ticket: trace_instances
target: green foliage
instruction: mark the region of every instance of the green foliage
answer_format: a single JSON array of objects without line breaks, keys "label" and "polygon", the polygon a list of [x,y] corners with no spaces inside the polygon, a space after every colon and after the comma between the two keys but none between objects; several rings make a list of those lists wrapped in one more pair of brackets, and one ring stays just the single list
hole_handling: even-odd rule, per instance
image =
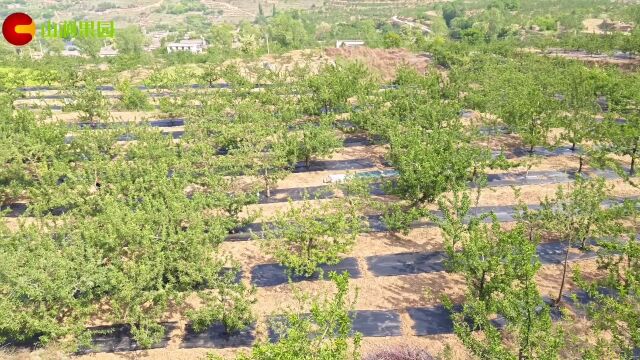
[{"label": "green foliage", "polygon": [[156,88],[170,89],[175,88],[182,84],[183,78],[179,77],[177,73],[168,69],[155,69],[144,81],[144,83],[147,87]]},{"label": "green foliage", "polygon": [[371,187],[375,180],[370,178],[358,176],[357,174],[348,174],[344,181],[337,184],[336,189],[341,191],[344,197],[344,201],[346,201],[349,207],[359,211],[364,212],[377,205],[372,198],[371,191]]},{"label": "green foliage", "polygon": [[559,186],[554,198],[546,198],[541,204],[541,213],[546,221],[547,231],[568,242],[579,245],[584,248],[588,239],[619,233],[623,229],[618,221],[621,215],[619,206],[604,208],[601,204],[608,199],[610,189],[602,178],[586,179],[578,177],[574,183],[566,189]]},{"label": "green foliage", "polygon": [[201,12],[207,10],[207,7],[198,0],[181,0],[174,4],[168,4],[165,9],[166,13],[171,14],[177,15],[186,13],[191,12]]},{"label": "green foliage", "polygon": [[[28,201],[29,224],[19,220],[19,226],[9,231],[3,224],[0,229],[1,252],[0,277],[0,342],[32,341],[43,344],[60,341],[73,350],[88,339],[86,327],[90,320],[99,317],[108,323],[129,325],[136,341],[143,347],[149,347],[163,337],[164,328],[159,323],[170,310],[192,316],[195,327],[201,329],[211,322],[220,321],[232,332],[251,322],[252,291],[235,282],[235,272],[226,271],[231,262],[218,254],[217,248],[229,232],[243,222],[237,216],[249,200],[232,187],[234,181],[215,172],[217,159],[213,153],[200,152],[199,142],[186,136],[179,145],[153,129],[131,124],[99,130],[74,128],[72,142],[64,143],[70,124],[50,122],[27,111],[14,111],[11,97],[7,94],[0,115],[3,143],[7,144],[0,153],[3,204],[19,200]],[[84,120],[95,122],[107,106],[103,95],[95,87],[102,74],[83,73],[72,76],[61,72],[75,98],[74,106],[80,110]],[[183,304],[187,297],[201,304],[200,309],[188,314]],[[138,140],[123,146],[116,143],[124,134]]]},{"label": "green foliage", "polygon": [[210,46],[216,49],[216,51],[227,50],[231,48],[233,41],[233,32],[234,28],[229,24],[225,24],[215,25],[211,27],[209,37],[208,35],[207,40]]},{"label": "green foliage", "polygon": [[131,85],[130,81],[124,81],[117,84],[116,88],[121,94],[120,102],[123,109],[135,111],[148,110],[151,108],[148,95],[137,87]]},{"label": "green foliage", "polygon": [[[4,313],[22,314],[22,319],[3,315],[2,329],[12,329],[10,337],[33,335],[42,342],[78,332],[90,317],[99,312],[101,316],[116,323],[133,324],[133,335],[143,347],[148,347],[163,337],[162,329],[157,323],[172,303],[181,302],[186,292],[194,290],[202,283],[215,286],[223,264],[211,257],[210,251],[221,242],[230,224],[223,218],[206,219],[201,216],[202,208],[212,205],[202,194],[194,194],[191,201],[178,191],[182,181],[166,179],[167,162],[151,167],[133,166],[124,162],[106,169],[95,168],[99,179],[93,178],[99,189],[77,194],[85,199],[69,205],[69,216],[77,216],[80,222],[68,221],[49,229],[34,225],[12,236],[4,237],[2,274],[11,278],[2,288]],[[70,183],[87,184],[87,176],[81,171],[68,179]],[[111,193],[119,188],[130,196],[128,201],[117,200]],[[47,271],[43,271],[44,261],[58,264]],[[57,196],[67,197],[64,189],[57,189]],[[101,303],[108,304],[108,311],[97,305]],[[132,177],[136,179],[145,179],[149,182],[132,181]],[[43,255],[35,257],[24,255],[28,253]],[[35,289],[50,289],[44,294]],[[20,284],[38,284],[23,288]],[[53,296],[53,289],[59,292],[60,296]],[[142,154],[129,153],[138,159]],[[34,211],[41,207],[35,201]],[[163,185],[150,187],[150,183]],[[26,239],[35,239],[30,244]]]},{"label": "green foliage", "polygon": [[[492,107],[497,115],[512,129],[520,135],[523,143],[532,154],[535,147],[547,145],[549,131],[557,116],[558,101],[553,98],[551,92],[545,88],[545,84],[535,80],[533,74],[512,72],[506,76],[502,75],[492,82],[492,95],[489,101],[493,103]],[[499,71],[518,71],[508,67]],[[508,81],[508,85],[502,81]]]},{"label": "green foliage", "polygon": [[513,277],[526,276],[517,272],[529,270],[531,257],[535,254],[535,243],[531,243],[524,237],[522,229],[516,232],[504,232],[499,229],[499,224],[495,220],[491,228],[475,223],[463,232],[457,234],[456,244],[459,245],[459,252],[448,246],[447,250],[449,254],[451,268],[455,271],[463,274],[469,287],[469,291],[472,297],[482,300],[487,299],[491,294],[499,292],[503,293],[512,285]]},{"label": "green foliage", "polygon": [[0,160],[3,165],[0,169],[0,205],[8,205],[19,200],[26,192],[29,187],[33,185],[36,180],[35,175],[41,161],[52,162],[63,153],[63,140],[66,133],[64,127],[54,124],[42,126],[42,120],[36,117],[30,112],[26,110],[13,111],[11,104],[13,98],[5,96],[0,98],[4,110],[0,113],[0,124],[2,143],[6,145],[0,150]]},{"label": "green foliage", "polygon": [[95,9],[96,12],[101,12],[111,9],[118,7],[116,5],[110,2],[101,2],[96,5],[94,9]]},{"label": "green foliage", "polygon": [[74,100],[67,108],[80,113],[80,119],[83,121],[94,123],[100,120],[105,121],[110,117],[109,106],[109,100],[103,95],[101,91],[97,89],[97,83],[91,79],[89,79],[80,87],[74,87],[70,90]]},{"label": "green foliage", "polygon": [[64,50],[65,46],[65,44],[63,40],[58,38],[53,38],[55,39],[49,39],[46,44],[46,47],[48,51],[54,54],[58,55]]},{"label": "green foliage", "polygon": [[187,313],[187,317],[191,320],[194,331],[199,332],[204,331],[215,322],[221,322],[228,333],[233,333],[244,329],[256,320],[251,310],[251,306],[256,302],[255,295],[255,288],[248,288],[241,282],[236,283],[236,279],[237,271],[233,270],[225,273],[221,280],[213,291],[202,294],[203,307],[191,311]]},{"label": "green foliage", "polygon": [[453,20],[463,15],[463,11],[461,7],[460,3],[454,2],[452,3],[446,3],[443,7],[442,12],[447,26],[450,27]]},{"label": "green foliage", "polygon": [[321,264],[336,264],[340,259],[340,255],[348,252],[354,243],[358,234],[364,230],[363,220],[355,207],[349,207],[344,201],[337,200],[316,205],[306,201],[299,205],[290,204],[290,208],[285,212],[279,213],[271,219],[275,228],[267,230],[261,242],[262,248],[277,259],[279,263],[285,266],[291,274],[309,276],[318,271]]},{"label": "green foliage", "polygon": [[[640,246],[635,239],[635,233],[631,232],[627,236],[623,236],[607,241],[602,244],[606,251],[600,255],[598,263],[600,269],[604,270],[606,276],[595,280],[589,279],[576,270],[574,277],[578,284],[587,291],[592,300],[586,307],[593,328],[597,337],[595,346],[584,346],[583,350],[586,357],[604,356],[626,358],[633,358],[633,354],[640,344],[640,284],[638,276],[640,272]],[[637,217],[636,203],[629,203],[633,210],[630,217],[636,221]]]},{"label": "green foliage", "polygon": [[222,78],[222,71],[219,67],[210,65],[205,68],[203,72],[200,76],[200,79],[206,84],[211,87],[215,83]]},{"label": "green foliage", "polygon": [[[39,63],[8,47],[0,55],[6,67],[0,70],[0,140],[0,201],[3,206],[26,200],[28,223],[20,217],[16,229],[0,228],[0,343],[22,341],[86,343],[90,334],[84,330],[92,318],[131,326],[135,339],[146,348],[164,336],[160,323],[170,311],[189,319],[196,331],[221,322],[230,334],[254,324],[255,290],[236,280],[237,264],[219,252],[219,245],[229,233],[257,218],[247,208],[291,172],[294,164],[330,155],[340,146],[339,123],[351,132],[388,143],[388,159],[400,175],[386,183],[388,192],[402,200],[384,205],[371,201],[371,181],[354,175],[335,187],[337,198],[319,204],[303,201],[269,219],[274,223],[259,244],[294,275],[313,275],[321,264],[338,262],[365,229],[363,214],[381,210],[390,231],[409,231],[411,223],[426,217],[442,228],[450,271],[458,271],[468,286],[463,311],[455,314],[456,333],[472,355],[482,358],[556,358],[563,339],[533,281],[540,265],[535,259],[535,246],[542,236],[587,248],[594,237],[603,256],[598,263],[606,275],[598,280],[575,278],[596,301],[589,311],[596,344],[582,347],[584,358],[625,357],[638,344],[637,245],[622,223],[632,217],[634,205],[602,207],[609,194],[603,180],[582,179],[543,202],[541,211],[523,210],[514,231],[483,223],[491,216],[472,216],[480,195],[467,188],[485,186],[487,169],[508,167],[504,157],[494,158],[487,144],[491,139],[478,137],[478,125],[507,126],[531,152],[537,146],[573,144],[581,165],[626,167],[630,158],[632,174],[637,157],[638,77],[634,74],[531,54],[519,49],[561,47],[595,52],[638,51],[640,33],[596,35],[580,33],[582,19],[604,13],[613,19],[634,17],[628,6],[600,0],[534,1],[488,0],[396,10],[431,21],[436,36],[388,25],[389,16],[368,16],[390,10],[366,10],[354,16],[320,8],[302,12],[282,12],[256,22],[208,27],[205,16],[187,16],[183,30],[194,30],[206,37],[212,48],[206,56],[162,55],[158,60],[141,52],[144,39],[138,30],[120,29],[114,43],[123,55],[108,61],[109,71],[95,71],[100,42],[76,42],[90,58],[68,59],[52,56]],[[142,64],[153,70],[144,83],[171,95],[158,100],[163,114],[187,117],[184,135],[178,143],[147,126],[110,124],[106,129],[71,128],[15,107],[14,101],[23,95],[16,88],[36,84],[59,85],[75,99],[65,110],[79,110],[83,122],[107,121],[112,104],[95,88]],[[391,85],[378,81],[363,64],[338,62],[318,69],[305,65],[283,73],[226,61],[238,55],[250,61],[268,51],[275,53],[329,44],[333,39],[362,39],[371,47],[406,46],[429,53],[434,62],[447,70],[421,73],[408,66],[401,67]],[[349,318],[345,280],[334,276],[339,289],[334,301],[316,301],[311,316],[288,314],[279,344],[258,343],[247,359],[340,359],[353,357]],[[117,106],[130,110],[148,110],[148,96],[127,81],[116,85],[123,96]],[[179,13],[204,6],[199,1],[183,1],[163,9]],[[231,89],[187,89],[183,86],[194,81],[209,85],[223,80]],[[596,97],[607,98],[612,113],[599,122]],[[462,109],[478,110],[483,119],[459,119]],[[437,202],[440,216],[433,216],[427,204]],[[500,330],[493,321],[498,315],[507,324]],[[552,139],[550,129],[562,127],[559,138]],[[560,293],[561,297],[568,267],[565,260]],[[436,20],[426,10],[443,10]],[[534,24],[551,31],[530,32]],[[191,310],[184,304],[186,298],[198,305]],[[137,140],[121,146],[122,137]],[[253,83],[270,84],[256,90]],[[72,131],[73,141],[64,138]]]},{"label": "green foliage", "polygon": [[492,8],[494,7],[511,11],[517,11],[520,6],[520,0],[494,0],[489,4],[488,8]]},{"label": "green foliage", "polygon": [[246,22],[244,22],[239,25],[238,34],[238,39],[240,44],[240,48],[241,52],[247,55],[255,55],[262,46],[262,41],[263,35],[261,30],[257,28]]},{"label": "green foliage", "polygon": [[[268,110],[256,111],[257,103],[252,99],[237,105],[235,114],[229,116],[225,109],[212,109],[213,114],[206,112],[194,119],[198,128],[207,130],[193,135],[196,140],[204,144],[209,143],[214,148],[229,152],[217,165],[217,169],[222,173],[251,175],[260,179],[267,197],[271,196],[270,191],[274,184],[289,173],[296,159],[291,159],[290,155],[296,151],[291,149],[292,141],[287,142],[288,130],[282,120],[274,116]],[[252,131],[248,132],[247,127],[252,127]],[[216,136],[212,136],[215,132]]]},{"label": "green foliage", "polygon": [[555,303],[561,302],[568,266],[568,258],[571,247],[577,244],[582,249],[586,249],[588,240],[605,236],[614,236],[620,234],[624,229],[621,219],[625,213],[620,206],[614,206],[605,209],[602,204],[608,197],[608,190],[603,178],[599,178],[588,180],[578,177],[567,193],[563,188],[559,187],[554,198],[546,198],[541,204],[540,215],[544,222],[544,232],[567,242],[565,253],[559,294]]},{"label": "green foliage", "polygon": [[412,223],[418,220],[425,215],[423,210],[413,207],[408,208],[400,204],[391,204],[386,210],[382,217],[382,220],[388,230],[392,232],[401,232],[406,235],[408,234]]},{"label": "green foliage", "polygon": [[[280,336],[277,342],[261,342],[253,346],[251,353],[240,355],[238,360],[269,360],[302,359],[307,360],[360,359],[359,352],[361,337],[360,333],[352,334],[352,316],[350,311],[355,303],[356,294],[353,299],[349,299],[348,273],[339,274],[332,272],[329,276],[336,286],[337,292],[331,298],[326,295],[322,298],[314,294],[310,302],[308,297],[298,296],[300,305],[298,310],[290,310],[279,316],[272,324]],[[308,305],[311,310],[309,315],[300,313]]]},{"label": "green foliage", "polygon": [[534,19],[533,20],[534,24],[538,26],[542,31],[552,31],[557,30],[557,19],[554,18],[550,16],[546,16],[542,17],[538,17]]},{"label": "green foliage", "polygon": [[[462,241],[469,241],[468,238],[473,230],[484,220],[490,216],[486,215],[478,217],[470,215],[472,207],[472,200],[470,192],[465,188],[461,189],[453,189],[451,197],[441,196],[437,201],[439,211],[443,214],[440,216],[431,216],[433,220],[441,230],[445,241],[445,250],[448,255],[451,267],[456,268],[456,264],[457,252]],[[478,195],[474,205],[477,206]]]},{"label": "green foliage", "polygon": [[[484,225],[476,226],[470,229],[467,237],[462,239],[460,252],[453,255],[455,268],[465,276],[469,289],[462,310],[454,313],[453,317],[455,333],[469,351],[479,358],[521,359],[526,358],[541,358],[548,359],[559,358],[559,352],[562,345],[562,332],[552,324],[548,305],[544,303],[535,283],[535,276],[540,266],[540,262],[535,259],[536,244],[528,240],[522,227],[507,231],[501,230],[499,224],[495,222],[490,226]],[[506,325],[502,332],[492,320],[496,316],[500,316]]]},{"label": "green foliage", "polygon": [[270,37],[272,39],[286,49],[299,49],[308,42],[308,38],[307,30],[299,19],[296,19],[287,13],[281,13],[270,19],[268,28]]},{"label": "green foliage", "polygon": [[312,157],[329,156],[333,151],[341,146],[341,142],[337,136],[335,129],[330,125],[332,124],[324,119],[319,124],[311,123],[302,124],[298,130],[286,134],[283,140],[283,145],[286,149],[286,154],[290,164],[294,164],[298,161],[304,161],[305,165],[309,168]]},{"label": "green foliage", "polygon": [[448,128],[428,130],[409,129],[392,134],[389,158],[401,176],[393,183],[392,191],[415,204],[420,204],[432,202],[442,193],[465,185],[471,180],[477,180],[483,177],[483,167],[475,166],[484,162],[480,158],[490,157],[486,150],[473,145],[461,131]]},{"label": "green foliage", "polygon": [[595,96],[597,92],[598,74],[596,71],[591,71],[579,64],[569,63],[567,67],[563,72],[565,76],[562,80],[561,85],[561,91],[563,98],[562,103],[564,110],[562,113],[560,121],[565,131],[560,138],[571,143],[571,149],[575,151],[579,145],[579,165],[578,172],[582,171],[585,154],[587,156],[595,150],[589,148],[590,144],[597,139],[597,125],[595,119],[596,115],[600,109],[596,102]]},{"label": "green foliage", "polygon": [[[631,176],[635,173],[636,162],[640,156],[639,145],[640,147],[640,114],[638,111],[640,104],[640,97],[638,97],[637,90],[640,85],[640,77],[635,76],[620,76],[614,79],[613,86],[615,90],[611,92],[611,105],[612,115],[610,115],[608,121],[603,122],[602,131],[605,134],[601,141],[601,145],[605,147],[611,153],[622,156],[628,156],[631,160],[630,167],[628,171]],[[623,117],[626,121],[622,123],[615,121],[619,117]],[[624,167],[618,161],[618,168]]]},{"label": "green foliage", "polygon": [[311,76],[301,84],[304,90],[310,91],[310,95],[306,95],[301,100],[304,110],[311,114],[326,114],[336,111],[343,111],[351,105],[346,101],[352,97],[369,93],[373,89],[373,85],[369,71],[362,64],[356,63],[345,63],[347,64],[327,65],[320,69],[319,74]]},{"label": "green foliage", "polygon": [[402,38],[398,33],[393,32],[389,32],[384,35],[384,44],[385,48],[398,48],[402,46],[403,39]]},{"label": "green foliage", "polygon": [[140,55],[143,51],[143,47],[145,42],[145,38],[143,34],[139,28],[134,26],[129,26],[123,29],[119,29],[116,33],[115,43],[117,48],[121,54],[128,55]]},{"label": "green foliage", "polygon": [[[35,226],[26,227],[19,235],[13,235],[2,223],[2,241],[3,251],[0,256],[2,263],[0,273],[7,279],[1,283],[0,292],[3,296],[0,304],[2,319],[0,323],[0,341],[32,341],[34,338],[44,344],[64,335],[83,331],[83,323],[91,311],[90,300],[76,295],[89,290],[94,285],[85,282],[76,284],[68,280],[81,278],[88,274],[96,274],[96,265],[88,262],[79,263],[69,256],[74,251],[71,247],[66,250],[60,249],[53,238],[41,233]],[[20,244],[27,239],[36,242],[31,247]]]}]

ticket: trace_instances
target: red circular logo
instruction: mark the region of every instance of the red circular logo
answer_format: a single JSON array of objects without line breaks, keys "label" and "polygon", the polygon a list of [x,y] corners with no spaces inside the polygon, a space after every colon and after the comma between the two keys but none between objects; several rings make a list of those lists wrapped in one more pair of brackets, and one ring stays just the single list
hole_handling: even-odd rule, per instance
[{"label": "red circular logo", "polygon": [[2,33],[6,40],[13,45],[18,46],[22,46],[27,44],[34,38],[36,30],[36,25],[32,18],[28,15],[24,13],[13,13],[4,20],[2,27]]}]

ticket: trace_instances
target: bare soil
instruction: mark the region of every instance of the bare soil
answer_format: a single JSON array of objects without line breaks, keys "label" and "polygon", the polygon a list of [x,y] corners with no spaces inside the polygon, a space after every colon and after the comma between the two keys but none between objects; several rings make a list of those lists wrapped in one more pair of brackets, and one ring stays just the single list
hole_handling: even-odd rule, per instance
[{"label": "bare soil", "polygon": [[404,49],[373,49],[363,47],[359,48],[326,48],[325,54],[334,59],[344,59],[352,61],[357,61],[362,63],[375,73],[379,74],[384,81],[389,81],[394,79],[398,68],[403,65],[410,66],[423,73],[428,69],[431,63],[430,57],[425,54],[416,54]]},{"label": "bare soil", "polygon": [[[418,337],[412,329],[412,322],[406,311],[408,307],[421,307],[437,305],[445,295],[456,301],[462,301],[465,289],[464,280],[461,276],[444,272],[401,276],[376,277],[368,271],[366,256],[411,252],[437,251],[443,249],[443,240],[439,229],[434,228],[412,229],[407,235],[387,233],[363,234],[358,237],[356,245],[348,255],[357,259],[363,277],[351,280],[353,291],[358,290],[358,298],[354,308],[361,310],[397,310],[401,313],[403,337],[364,338],[362,351],[366,354],[382,346],[409,345],[425,348],[435,355],[441,354],[449,344],[454,359],[467,359],[468,355],[455,337],[451,335]],[[316,281],[289,284],[257,289],[257,303],[254,309],[260,322],[256,331],[258,338],[265,339],[266,327],[263,320],[269,315],[287,307],[297,307],[292,293],[294,289],[313,294],[322,294],[334,291],[329,281]],[[165,320],[179,321],[179,329],[173,332],[168,348],[117,354],[93,354],[80,357],[84,359],[193,359],[202,358],[209,352],[231,359],[234,354],[248,349],[228,349],[224,350],[204,349],[178,349],[187,321],[171,312]],[[220,247],[222,251],[231,255],[241,263],[245,282],[249,281],[250,271],[255,265],[273,262],[260,248],[258,241],[226,242]],[[335,160],[368,158],[374,165],[372,169],[384,169],[383,160],[386,146],[358,146],[339,150],[330,158]],[[328,174],[345,172],[333,171],[292,174],[280,182],[277,188],[286,188],[323,185]],[[542,294],[555,298],[559,287],[559,279],[562,269],[560,265],[544,265],[537,277],[537,282]],[[516,201],[513,189],[506,187],[483,190],[478,205],[510,205]],[[546,196],[554,196],[557,185],[532,185],[520,187],[522,201],[529,204],[536,204]],[[563,170],[577,166],[572,156],[559,156],[542,160],[531,169],[544,170]],[[0,355],[8,358],[23,359],[58,359],[66,356],[53,348],[28,353],[22,352]],[[277,211],[287,209],[289,203],[251,205],[247,211],[261,211],[260,219],[265,219]],[[615,186],[611,193],[618,196],[640,195],[639,190],[620,180],[608,182]],[[597,275],[595,260],[571,263],[571,268],[579,266],[587,274]],[[491,145],[508,144],[517,146],[518,138],[502,137]],[[121,119],[139,119],[140,113],[117,113]],[[569,279],[566,291],[571,291],[573,284]],[[186,306],[198,306],[194,301],[188,301]],[[383,196],[380,200],[391,201],[393,197]],[[16,219],[5,219],[14,227]]]}]

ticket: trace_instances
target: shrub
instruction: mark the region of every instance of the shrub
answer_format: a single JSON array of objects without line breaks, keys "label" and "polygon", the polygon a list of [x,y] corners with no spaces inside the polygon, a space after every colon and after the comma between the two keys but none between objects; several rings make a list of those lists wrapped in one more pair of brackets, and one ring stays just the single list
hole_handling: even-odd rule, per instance
[{"label": "shrub", "polygon": [[318,270],[320,264],[335,264],[339,262],[341,254],[347,253],[355,242],[357,236],[365,227],[362,219],[354,208],[343,202],[327,202],[315,207],[310,201],[306,201],[300,206],[291,206],[286,212],[278,214],[271,220],[275,226],[266,232],[261,244],[265,251],[273,256],[293,274],[309,276]]},{"label": "shrub", "polygon": [[150,109],[148,95],[141,90],[136,87],[131,85],[130,81],[124,81],[117,86],[117,90],[121,92],[121,106],[126,110],[146,110]]},{"label": "shrub", "polygon": [[[308,301],[309,295],[299,294],[298,299],[301,307],[294,312],[290,311],[276,317],[282,321],[275,321],[273,325],[280,336],[277,342],[260,342],[254,346],[251,353],[240,355],[239,360],[296,359],[306,360],[329,359],[360,359],[359,353],[361,334],[352,335],[352,318],[350,314],[356,299],[349,299],[348,273],[339,274],[332,272],[329,276],[338,289],[336,293],[331,299],[326,295],[322,297],[313,294],[314,300]],[[306,305],[310,305],[311,313],[307,315],[297,313]]]}]

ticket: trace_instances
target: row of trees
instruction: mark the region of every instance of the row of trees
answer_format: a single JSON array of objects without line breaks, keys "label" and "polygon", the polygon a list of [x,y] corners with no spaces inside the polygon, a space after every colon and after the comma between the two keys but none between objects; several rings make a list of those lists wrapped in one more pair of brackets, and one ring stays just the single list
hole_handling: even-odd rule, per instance
[{"label": "row of trees", "polygon": [[[601,202],[608,196],[602,183],[578,181],[569,196],[562,192],[543,203],[541,212],[525,212],[518,227],[508,231],[466,216],[475,195],[476,202],[489,170],[512,166],[502,156],[494,157],[475,127],[460,119],[461,109],[472,106],[490,114],[494,125],[504,125],[518,134],[528,151],[553,142],[548,139],[552,128],[562,129],[559,139],[578,149],[594,149],[584,155],[587,164],[626,164],[636,153],[627,150],[627,160],[611,156],[633,136],[633,94],[620,90],[617,81],[637,81],[614,72],[588,69],[574,63],[541,60],[504,51],[508,56],[477,54],[474,62],[457,62],[447,77],[434,71],[423,75],[409,68],[399,69],[395,89],[381,91],[362,66],[337,64],[312,75],[304,69],[287,75],[258,71],[251,80],[234,67],[212,68],[202,76],[203,83],[224,79],[233,89],[220,91],[180,89],[178,79],[154,78],[177,93],[160,104],[172,116],[187,116],[186,133],[179,143],[148,127],[128,126],[77,132],[71,144],[65,145],[68,124],[49,123],[25,111],[14,111],[12,93],[8,93],[2,121],[6,143],[0,180],[7,184],[6,203],[27,199],[33,221],[3,232],[2,274],[11,280],[2,284],[0,335],[4,341],[86,339],[85,327],[89,319],[99,315],[111,322],[131,324],[135,338],[146,347],[160,338],[163,330],[157,325],[169,308],[178,309],[200,330],[219,320],[232,332],[253,322],[250,312],[254,292],[242,282],[235,283],[235,264],[217,250],[228,233],[254,218],[239,216],[260,190],[266,195],[299,161],[308,166],[315,156],[327,156],[339,146],[336,113],[349,112],[350,121],[373,138],[389,142],[389,159],[399,174],[385,189],[403,200],[389,207],[371,202],[367,181],[347,182],[340,191],[348,195],[317,207],[307,202],[267,219],[277,226],[266,231],[262,248],[296,275],[311,275],[324,263],[335,263],[349,250],[364,227],[362,214],[373,207],[386,211],[385,220],[391,229],[408,229],[412,221],[427,215],[427,205],[438,202],[446,218],[437,220],[444,230],[451,269],[464,275],[468,283],[467,302],[456,322],[456,331],[473,353],[486,357],[543,357],[561,350],[560,338],[542,330],[556,331],[534,281],[540,264],[532,261],[538,241],[550,234],[585,249],[592,237],[613,236],[620,244],[608,240],[601,245],[611,247],[611,255],[601,260],[613,280],[628,285],[625,307],[616,308],[619,318],[633,325],[635,249],[623,234],[621,219],[634,217],[632,205],[601,210]],[[71,82],[75,108],[91,122],[108,122],[98,110],[110,107],[96,87],[102,76],[81,74]],[[611,110],[625,115],[625,122],[595,120],[595,99],[606,95]],[[514,348],[491,322],[496,314],[504,317],[518,345]],[[141,95],[123,83],[123,100],[137,105]],[[564,283],[569,276],[567,247],[557,302],[562,299]],[[636,341],[621,330],[617,354]],[[194,293],[204,306],[188,310],[183,300]],[[115,143],[125,134],[137,140],[123,147]],[[492,341],[477,341],[478,329]],[[255,82],[271,85],[255,91]],[[615,261],[623,252],[628,263]],[[592,124],[602,133],[593,135]],[[472,183],[476,193],[465,190]],[[608,329],[602,317],[602,332]]]},{"label": "row of trees", "polygon": [[[630,226],[628,220],[637,221],[637,202],[630,201],[603,207],[604,202],[610,195],[603,179],[588,180],[580,178],[574,184],[559,188],[555,196],[544,200],[540,205],[540,210],[531,210],[527,204],[520,204],[516,227],[504,231],[493,215],[473,216],[470,212],[473,196],[468,189],[462,188],[454,191],[453,196],[441,199],[438,205],[444,216],[432,218],[443,231],[448,258],[447,265],[449,270],[463,275],[468,289],[461,307],[449,300],[445,302],[453,314],[455,333],[471,353],[482,358],[548,358],[569,357],[608,358],[617,357],[628,358],[638,345],[636,329],[638,297],[628,292],[634,287],[637,270],[635,225]],[[559,292],[555,298],[547,299],[541,295],[536,284],[540,263],[536,254],[537,245],[554,239],[563,239],[566,244],[558,286]],[[570,275],[580,287],[588,292],[590,301],[585,305],[573,300],[578,304],[574,311],[587,310],[592,323],[588,332],[596,337],[597,341],[571,336],[572,314],[557,309],[570,296],[566,295],[565,284]],[[594,246],[600,247],[598,267],[606,276],[595,280],[590,276],[584,276],[577,265],[572,276],[568,272],[568,258],[573,249],[590,250]]]},{"label": "row of trees", "polygon": [[[219,244],[238,227],[253,219],[239,215],[247,204],[257,201],[255,190],[263,190],[268,197],[274,183],[292,170],[298,161],[308,166],[314,157],[328,155],[341,144],[337,133],[327,115],[300,120],[307,111],[318,114],[346,106],[346,99],[354,95],[347,87],[363,72],[359,67],[326,68],[320,74],[299,80],[299,97],[276,86],[263,92],[253,92],[253,85],[232,69],[220,70],[234,86],[234,92],[220,91],[216,97],[207,92],[185,90],[165,101],[175,115],[188,116],[185,136],[178,143],[149,127],[112,124],[109,118],[110,103],[95,86],[106,83],[101,73],[83,72],[66,80],[63,91],[73,97],[69,109],[80,112],[80,121],[107,125],[92,129],[73,128],[74,140],[65,142],[70,124],[53,122],[13,106],[16,91],[3,96],[6,105],[2,114],[3,140],[7,145],[2,152],[3,206],[20,201],[28,202],[27,220],[20,220],[17,228],[2,227],[2,285],[0,341],[4,343],[68,341],[71,348],[83,345],[89,339],[86,327],[95,316],[112,323],[130,324],[135,340],[145,348],[162,339],[164,328],[159,324],[171,308],[190,319],[197,332],[216,322],[222,322],[230,333],[244,328],[255,321],[250,308],[254,301],[253,290],[243,282],[237,283],[238,264],[218,251]],[[363,225],[355,200],[349,200],[342,212],[334,212],[336,204],[320,209],[310,207],[275,216],[274,222],[293,225],[271,235],[279,240],[265,241],[267,250],[297,274],[312,274],[321,263],[337,262],[341,253],[347,252]],[[125,82],[116,86],[122,94],[121,106],[141,109],[146,102],[146,95]],[[318,78],[331,79],[335,95],[323,88]],[[184,301],[196,295],[201,306],[192,310]],[[124,146],[117,144],[122,135],[137,140]],[[239,185],[239,178],[253,179],[248,188]],[[293,244],[301,244],[297,251],[286,253],[282,252]],[[222,148],[228,156],[218,156]],[[282,105],[284,97],[291,105]],[[327,240],[327,231],[335,237]]]},{"label": "row of trees", "polygon": [[[535,148],[571,145],[570,149],[576,153],[578,160],[577,172],[581,172],[586,162],[595,167],[609,166],[633,175],[637,158],[636,143],[638,136],[638,123],[635,109],[637,100],[633,89],[638,85],[638,79],[614,69],[592,69],[574,61],[539,59],[525,54],[501,64],[489,59],[472,77],[463,71],[460,76],[468,79],[465,83],[472,90],[464,100],[469,106],[497,117],[491,120],[496,125],[502,123],[522,138],[523,144],[533,155]],[[625,156],[632,161],[628,166],[611,155]],[[562,129],[560,134],[553,134],[554,127]]]},{"label": "row of trees", "polygon": [[[527,55],[510,53],[504,57],[477,53],[473,62],[456,65],[446,78],[435,72],[422,76],[408,69],[401,70],[396,81],[398,89],[359,98],[359,109],[351,114],[351,120],[371,135],[389,141],[389,159],[400,175],[387,184],[387,190],[405,200],[387,208],[384,219],[389,229],[407,231],[416,219],[428,217],[442,228],[450,271],[461,273],[466,278],[467,292],[461,308],[450,302],[456,333],[470,352],[481,358],[554,358],[568,356],[627,357],[639,343],[636,332],[638,296],[629,293],[637,276],[635,235],[637,214],[635,201],[604,205],[612,194],[603,179],[590,179],[579,174],[575,183],[566,188],[560,188],[554,197],[545,199],[535,212],[522,203],[516,226],[505,231],[492,215],[473,217],[470,210],[478,201],[488,170],[514,166],[479,143],[481,136],[459,116],[464,107],[482,110],[481,126],[505,127],[517,135],[531,157],[539,147],[567,146],[577,154],[576,172],[583,172],[585,165],[612,168],[631,177],[634,173],[636,157],[634,144],[637,139],[633,90],[636,78],[612,69],[591,69],[575,62],[540,59]],[[575,338],[566,333],[570,322],[554,323],[558,309],[567,297],[566,282],[573,277],[574,283],[589,291],[592,301],[588,308],[593,322],[588,332],[597,335],[597,344],[590,344],[586,338]],[[565,244],[557,286],[559,292],[546,301],[536,283],[540,265],[536,252],[538,244],[559,240]],[[600,250],[599,267],[608,277],[597,281],[581,275],[577,265],[573,274],[569,268],[570,255],[577,251],[591,251],[595,245]],[[607,100],[609,111],[603,119],[598,117],[603,111],[597,100]],[[426,207],[434,202],[438,204],[442,216],[434,216]],[[610,319],[604,310],[613,312]]]},{"label": "row of trees", "polygon": [[[27,342],[34,341],[44,343],[62,338],[86,341],[86,326],[95,315],[114,323],[130,324],[135,338],[142,346],[149,346],[162,338],[164,329],[158,324],[171,306],[181,307],[186,296],[193,293],[205,303],[202,312],[209,312],[208,322],[223,321],[232,327],[238,324],[227,320],[229,312],[245,316],[242,302],[223,300],[230,297],[249,299],[246,286],[234,284],[235,275],[228,275],[226,268],[238,266],[221,255],[212,256],[229,231],[241,223],[237,216],[226,212],[230,202],[239,202],[232,194],[230,182],[214,172],[203,174],[195,170],[198,158],[157,133],[133,129],[128,129],[141,140],[128,148],[113,146],[123,130],[86,131],[79,133],[70,145],[65,145],[64,138],[68,129],[65,124],[47,124],[32,118],[31,112],[20,111],[2,118],[3,124],[15,124],[15,119],[29,119],[30,126],[4,133],[11,146],[3,151],[4,164],[23,174],[23,178],[13,176],[6,179],[17,197],[28,200],[30,221],[20,221],[17,228],[11,229],[2,224],[2,267],[0,336],[3,343]],[[196,180],[218,190],[214,193],[193,192],[188,199],[183,191]],[[203,217],[203,211],[220,209],[219,216]],[[219,297],[211,297],[206,288],[217,289]],[[194,312],[194,319],[204,323],[203,315]]]}]

